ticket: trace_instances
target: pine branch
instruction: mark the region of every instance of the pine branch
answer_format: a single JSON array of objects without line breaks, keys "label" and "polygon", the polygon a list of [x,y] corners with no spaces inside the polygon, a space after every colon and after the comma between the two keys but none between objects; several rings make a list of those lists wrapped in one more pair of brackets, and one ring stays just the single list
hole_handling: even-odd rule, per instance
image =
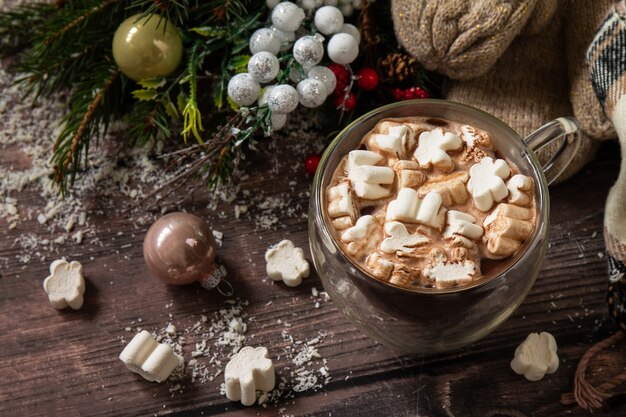
[{"label": "pine branch", "polygon": [[27,4],[18,6],[12,10],[0,13],[0,56],[7,56],[16,53],[21,49],[33,44],[33,39],[37,36],[38,30],[49,16],[54,13],[55,7],[49,4]]},{"label": "pine branch", "polygon": [[[80,167],[82,157],[87,159],[89,147],[92,139],[97,139],[100,135],[106,133],[111,118],[120,113],[124,107],[123,98],[124,81],[120,74],[119,70],[108,62],[92,68],[92,76],[88,78],[78,86],[72,95],[70,110],[64,120],[64,127],[53,148],[53,155],[51,159],[54,170],[54,178],[62,193],[66,193],[68,184],[73,185],[77,173]],[[99,86],[96,90],[93,86]]]}]

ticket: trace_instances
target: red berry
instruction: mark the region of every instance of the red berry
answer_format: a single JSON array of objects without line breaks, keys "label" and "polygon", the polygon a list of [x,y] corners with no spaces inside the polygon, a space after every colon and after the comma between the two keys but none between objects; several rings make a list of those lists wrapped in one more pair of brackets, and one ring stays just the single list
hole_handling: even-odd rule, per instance
[{"label": "red berry", "polygon": [[370,91],[375,89],[378,85],[379,81],[379,77],[377,73],[374,69],[367,67],[360,69],[356,76],[358,77],[357,81],[359,88],[365,91]]},{"label": "red berry", "polygon": [[351,111],[355,109],[357,104],[357,99],[355,94],[350,91],[347,95],[343,94],[339,95],[335,95],[334,101],[334,105],[336,109],[346,111]]},{"label": "red berry", "polygon": [[313,154],[308,156],[305,161],[305,169],[310,175],[314,175],[321,159],[320,155]]},{"label": "red berry", "polygon": [[334,63],[327,66],[334,74],[336,78],[336,85],[335,89],[331,94],[342,94],[350,82],[350,76],[351,78],[350,71],[344,66],[339,64]]}]

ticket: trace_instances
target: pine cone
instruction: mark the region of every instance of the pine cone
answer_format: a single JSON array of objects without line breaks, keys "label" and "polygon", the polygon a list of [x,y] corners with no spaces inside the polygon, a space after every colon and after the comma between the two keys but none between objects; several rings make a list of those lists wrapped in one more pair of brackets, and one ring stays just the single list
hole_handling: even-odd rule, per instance
[{"label": "pine cone", "polygon": [[419,66],[415,58],[403,53],[396,52],[394,53],[389,53],[380,63],[381,68],[383,69],[384,73],[389,80],[396,83],[400,83],[409,78],[415,77],[418,71]]}]

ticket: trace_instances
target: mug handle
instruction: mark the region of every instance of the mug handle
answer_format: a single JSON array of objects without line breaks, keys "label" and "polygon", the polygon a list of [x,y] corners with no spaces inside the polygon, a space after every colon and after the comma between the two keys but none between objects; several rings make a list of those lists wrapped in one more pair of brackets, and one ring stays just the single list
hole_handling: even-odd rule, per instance
[{"label": "mug handle", "polygon": [[577,153],[582,142],[581,128],[576,118],[570,117],[562,117],[549,122],[533,132],[523,140],[527,146],[535,153],[549,144],[556,140],[561,140],[561,144],[548,161],[543,164],[542,168],[546,178],[548,185],[554,182],[571,162]]}]

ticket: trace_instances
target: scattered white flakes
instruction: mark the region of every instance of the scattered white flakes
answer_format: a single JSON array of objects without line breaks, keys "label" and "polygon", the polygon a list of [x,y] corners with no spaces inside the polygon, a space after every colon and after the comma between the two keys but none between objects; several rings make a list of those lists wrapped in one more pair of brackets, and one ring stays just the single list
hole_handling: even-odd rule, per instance
[{"label": "scattered white flakes", "polygon": [[73,239],[75,243],[80,244],[83,242],[84,235],[82,230],[80,230],[78,231],[72,235],[72,239]]},{"label": "scattered white flakes", "polygon": [[603,252],[599,252],[598,251],[597,256],[599,259],[603,259],[605,255]]},{"label": "scattered white flakes", "polygon": [[317,287],[313,287],[312,286],[311,291],[313,297],[318,297],[319,295],[319,293],[317,289],[315,288]]},{"label": "scattered white flakes", "polygon": [[598,233],[597,231],[594,231],[591,236],[592,239],[597,237]]},{"label": "scattered white flakes", "polygon": [[43,225],[43,224],[47,223],[48,219],[44,214],[40,213],[39,215],[38,213],[37,220],[38,222]]}]

